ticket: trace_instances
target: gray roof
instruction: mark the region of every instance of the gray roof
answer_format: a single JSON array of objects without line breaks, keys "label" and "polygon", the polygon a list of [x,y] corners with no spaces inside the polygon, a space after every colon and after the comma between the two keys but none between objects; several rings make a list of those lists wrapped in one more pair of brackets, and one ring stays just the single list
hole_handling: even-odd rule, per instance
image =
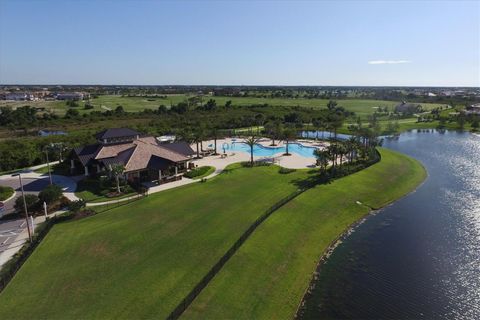
[{"label": "gray roof", "polygon": [[134,130],[127,128],[112,128],[99,132],[94,136],[98,139],[107,139],[112,138],[127,137],[140,135],[140,133]]},{"label": "gray roof", "polygon": [[189,144],[183,141],[179,141],[181,142],[166,143],[159,145],[174,152],[179,153],[185,156],[191,156],[195,154],[195,151],[191,148]]},{"label": "gray roof", "polygon": [[100,149],[101,145],[97,144],[92,144],[94,145],[88,145],[80,147],[74,148],[74,151],[78,157],[80,161],[84,166],[87,165],[90,160],[95,158],[96,155]]}]

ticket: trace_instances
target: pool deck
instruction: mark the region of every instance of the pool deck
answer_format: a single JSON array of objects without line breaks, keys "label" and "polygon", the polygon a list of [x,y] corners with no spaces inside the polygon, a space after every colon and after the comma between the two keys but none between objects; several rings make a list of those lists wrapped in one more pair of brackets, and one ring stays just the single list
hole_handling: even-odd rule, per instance
[{"label": "pool deck", "polygon": [[[304,157],[294,153],[289,156],[285,156],[280,152],[272,157],[258,156],[254,156],[254,161],[269,161],[286,168],[299,169],[311,168],[315,167],[316,159],[313,157]],[[221,172],[224,168],[230,164],[250,160],[250,153],[239,151],[226,150],[227,156],[223,158],[219,155],[213,156],[207,156],[201,159],[194,160],[194,163],[199,166],[214,166],[216,169],[216,173]],[[329,144],[325,142],[304,140],[300,139],[289,143],[300,143],[305,146],[313,147],[324,148]],[[242,142],[243,138],[228,138],[217,140],[217,151],[219,154],[223,153],[222,147],[223,143],[231,144],[233,142]],[[270,147],[271,139],[263,138],[257,143],[265,147]],[[204,150],[206,150],[208,145],[215,144],[213,140],[203,141]],[[285,145],[284,141],[276,141],[276,147],[282,147]],[[196,144],[192,144],[192,148],[196,151]]]}]

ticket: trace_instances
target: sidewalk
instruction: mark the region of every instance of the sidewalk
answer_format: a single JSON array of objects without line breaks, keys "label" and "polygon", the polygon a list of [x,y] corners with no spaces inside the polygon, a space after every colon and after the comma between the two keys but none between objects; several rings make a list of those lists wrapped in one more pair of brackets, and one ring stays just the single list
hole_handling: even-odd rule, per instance
[{"label": "sidewalk", "polygon": [[[25,228],[16,238],[5,250],[0,252],[0,270],[3,265],[13,257],[22,247],[28,239],[28,230],[25,226]],[[40,216],[35,218],[34,219],[34,223],[35,227],[41,223],[45,222],[45,216]],[[61,210],[48,215],[48,217],[53,217],[57,215],[66,212]]]}]

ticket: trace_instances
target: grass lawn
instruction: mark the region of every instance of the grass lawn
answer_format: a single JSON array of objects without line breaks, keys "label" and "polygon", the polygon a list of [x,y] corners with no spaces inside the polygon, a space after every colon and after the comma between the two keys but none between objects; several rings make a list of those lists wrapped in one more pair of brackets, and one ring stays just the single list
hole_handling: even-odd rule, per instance
[{"label": "grass lawn", "polygon": [[89,178],[82,180],[77,183],[77,188],[75,194],[78,197],[88,202],[101,202],[113,200],[117,200],[123,198],[137,194],[134,191],[128,192],[118,196],[112,197],[108,197],[106,196],[108,192],[117,190],[116,188],[110,189],[102,189],[101,185],[97,179],[92,179]]},{"label": "grass lawn", "polygon": [[[93,111],[105,111],[109,109],[114,110],[119,104],[127,111],[134,112],[146,109],[156,109],[162,104],[168,107],[186,100],[187,96],[182,94],[176,94],[174,95],[167,95],[167,99],[159,98],[125,97],[110,95],[102,95],[90,101],[95,109],[84,110],[84,101],[79,101],[79,107],[75,108],[81,113],[87,113]],[[274,106],[296,106],[318,108],[326,108],[329,99],[283,98],[265,98],[249,97],[203,96],[204,103],[210,99],[214,99],[218,105],[224,105],[227,101],[231,100],[234,105],[245,105],[262,104],[267,103]],[[347,110],[356,112],[356,114],[363,117],[374,112],[376,107],[387,107],[391,110],[401,101],[370,100],[372,99],[345,99],[341,100],[337,99],[338,105],[345,107]],[[19,106],[28,105],[42,107],[49,111],[53,111],[61,116],[68,110],[65,101],[28,101],[26,102],[18,101],[16,102],[0,102],[0,106],[6,105],[11,106]],[[420,103],[425,110],[430,110],[436,107],[445,106],[445,104],[427,103]]]},{"label": "grass lawn", "polygon": [[278,174],[278,167],[265,167],[243,168],[235,164],[232,169],[204,183],[197,183],[159,193],[121,207],[85,219],[63,223],[55,226],[0,295],[0,315],[6,319],[30,319],[33,311],[35,318],[62,319],[89,318],[165,318],[181,300],[248,227],[259,216],[270,206],[296,189],[295,181],[308,177],[307,171],[299,171],[286,175]]},{"label": "grass lawn", "polygon": [[13,188],[6,186],[1,186],[0,184],[0,201],[6,200],[7,199],[13,195],[15,191],[14,190]]},{"label": "grass lawn", "polygon": [[414,189],[427,176],[424,169],[415,159],[381,148],[382,161],[367,169],[329,184],[318,186],[303,193],[276,212],[260,226],[186,311],[183,318],[192,319],[292,319],[308,285],[320,256],[330,243],[351,225],[369,212],[368,207],[355,203],[359,201],[374,208],[382,207]]}]

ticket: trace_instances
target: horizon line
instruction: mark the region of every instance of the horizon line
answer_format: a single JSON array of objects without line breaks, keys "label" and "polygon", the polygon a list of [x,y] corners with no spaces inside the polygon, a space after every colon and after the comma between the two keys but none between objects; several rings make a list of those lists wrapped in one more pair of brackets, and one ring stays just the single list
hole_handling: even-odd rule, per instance
[{"label": "horizon line", "polygon": [[433,88],[476,88],[480,89],[480,83],[478,86],[474,85],[350,85],[326,85],[300,84],[292,85],[270,84],[102,84],[98,83],[94,84],[70,83],[41,83],[37,84],[17,83],[8,84],[6,83],[0,83],[0,86],[124,86],[122,87],[131,86],[160,87],[168,87],[166,86],[174,87],[369,87],[373,88],[380,87],[389,87],[394,88],[398,87]]}]

